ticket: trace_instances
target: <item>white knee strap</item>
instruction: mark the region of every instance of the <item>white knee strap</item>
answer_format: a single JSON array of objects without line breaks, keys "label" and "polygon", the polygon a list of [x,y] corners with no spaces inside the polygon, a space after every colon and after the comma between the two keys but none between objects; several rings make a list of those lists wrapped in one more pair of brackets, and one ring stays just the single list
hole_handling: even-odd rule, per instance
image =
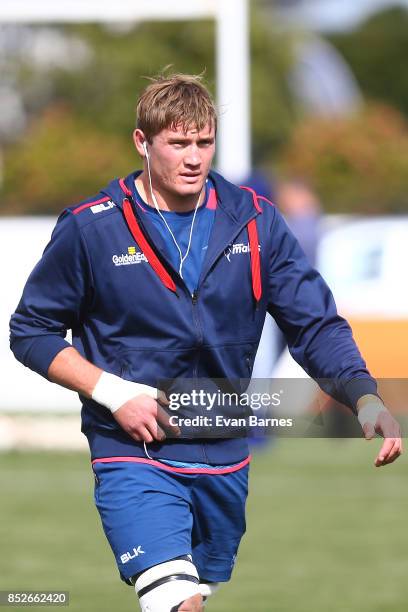
[{"label": "white knee strap", "polygon": [[195,595],[200,594],[199,579],[197,571],[193,563],[183,559],[178,559],[159,564],[143,572],[136,581],[135,586],[142,612],[170,612],[177,606],[187,599]]}]

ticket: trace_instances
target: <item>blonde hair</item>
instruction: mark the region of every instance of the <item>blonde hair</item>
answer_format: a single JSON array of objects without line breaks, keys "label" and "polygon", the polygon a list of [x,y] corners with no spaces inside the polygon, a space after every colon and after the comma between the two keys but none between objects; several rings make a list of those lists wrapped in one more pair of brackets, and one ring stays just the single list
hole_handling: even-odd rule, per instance
[{"label": "blonde hair", "polygon": [[217,115],[215,105],[210,94],[205,86],[201,75],[174,74],[169,76],[161,75],[151,79],[151,83],[143,91],[137,103],[137,127],[143,131],[146,138],[150,144],[153,137],[164,129],[181,126],[185,133],[193,127],[201,131],[208,124],[217,128]]}]

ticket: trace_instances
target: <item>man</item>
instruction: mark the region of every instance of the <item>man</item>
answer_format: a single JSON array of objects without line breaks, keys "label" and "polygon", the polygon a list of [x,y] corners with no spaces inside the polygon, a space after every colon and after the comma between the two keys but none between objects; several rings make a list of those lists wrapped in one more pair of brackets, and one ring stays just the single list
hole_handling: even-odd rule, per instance
[{"label": "man", "polygon": [[[216,583],[229,580],[241,537],[245,530],[244,508],[247,490],[248,452],[245,437],[203,438],[183,437],[165,409],[167,400],[158,390],[163,379],[241,379],[249,377],[267,309],[274,316],[285,335],[293,356],[312,377],[326,380],[325,389],[358,412],[367,437],[389,432],[376,460],[377,467],[396,460],[401,451],[399,427],[376,394],[376,387],[355,345],[348,324],[337,315],[331,293],[318,273],[311,269],[297,243],[271,203],[251,192],[234,186],[210,169],[215,150],[217,115],[210,96],[199,77],[176,75],[153,80],[139,98],[134,143],[143,161],[143,171],[115,181],[90,200],[63,211],[42,258],[32,272],[11,323],[11,347],[17,359],[50,380],[79,392],[82,402],[82,429],[89,441],[96,481],[95,500],[123,581],[134,584],[143,612],[201,611],[204,599],[216,589]],[[73,347],[64,340],[67,329],[72,329]]]}]

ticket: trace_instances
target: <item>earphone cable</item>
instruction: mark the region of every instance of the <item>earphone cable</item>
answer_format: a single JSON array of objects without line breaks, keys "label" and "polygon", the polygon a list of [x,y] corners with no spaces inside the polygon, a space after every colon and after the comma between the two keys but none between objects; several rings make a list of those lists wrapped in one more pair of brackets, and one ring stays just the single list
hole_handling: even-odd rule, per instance
[{"label": "earphone cable", "polygon": [[172,231],[160,209],[153,191],[152,185],[150,165],[149,155],[147,151],[147,147],[144,142],[144,149],[146,156],[148,170],[149,184],[151,196],[152,200],[159,215],[163,221],[172,238],[175,245],[179,253],[180,257],[179,273],[182,279],[183,278],[182,271],[182,266],[188,255],[191,247],[193,229],[197,211],[201,196],[202,190],[200,192],[194,211],[194,213],[190,229],[189,238],[187,249],[185,254],[183,257],[181,249]]}]

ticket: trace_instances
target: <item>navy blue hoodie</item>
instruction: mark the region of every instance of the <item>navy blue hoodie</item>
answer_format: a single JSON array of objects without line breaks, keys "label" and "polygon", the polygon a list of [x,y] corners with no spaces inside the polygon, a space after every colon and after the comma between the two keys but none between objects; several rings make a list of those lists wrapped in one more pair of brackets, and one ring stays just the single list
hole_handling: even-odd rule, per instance
[{"label": "navy blue hoodie", "polygon": [[[73,346],[87,359],[100,368],[129,380],[157,387],[159,380],[173,378],[204,378],[237,379],[248,378],[258,346],[266,312],[272,315],[283,332],[292,355],[312,378],[325,379],[324,390],[353,409],[361,395],[376,392],[376,382],[369,374],[353,339],[349,324],[338,315],[332,295],[321,276],[313,269],[276,208],[265,199],[231,184],[216,173],[211,172],[216,191],[215,219],[197,290],[193,297],[168,259],[162,238],[146,215],[141,216],[131,197],[131,187],[137,173],[111,183],[96,196],[63,211],[41,259],[29,277],[19,304],[11,319],[11,347],[18,361],[46,377],[50,364],[59,351],[70,345],[65,340],[67,330],[72,329]],[[89,440],[92,459],[112,457],[145,457],[143,446],[122,430],[108,409],[82,396],[82,430]],[[245,438],[230,439],[172,440],[148,444],[151,458],[224,465],[242,461],[249,455]]]}]

